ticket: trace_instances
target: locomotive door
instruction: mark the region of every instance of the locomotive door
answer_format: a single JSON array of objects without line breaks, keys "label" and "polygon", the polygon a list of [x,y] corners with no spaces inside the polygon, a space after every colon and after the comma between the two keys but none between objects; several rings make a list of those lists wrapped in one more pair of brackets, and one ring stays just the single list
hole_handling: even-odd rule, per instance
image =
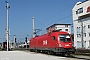
[{"label": "locomotive door", "polygon": [[54,48],[58,46],[57,43],[58,45],[57,40],[56,36],[51,36],[50,39],[50,47],[53,48]]},{"label": "locomotive door", "polygon": [[36,40],[34,40],[34,49],[36,49]]}]

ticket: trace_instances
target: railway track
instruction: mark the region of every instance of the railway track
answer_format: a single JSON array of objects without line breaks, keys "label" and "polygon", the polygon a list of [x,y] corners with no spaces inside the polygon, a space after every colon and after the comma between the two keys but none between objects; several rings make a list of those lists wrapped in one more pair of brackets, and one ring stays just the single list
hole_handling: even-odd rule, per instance
[{"label": "railway track", "polygon": [[24,50],[22,51],[27,52],[33,54],[41,54],[47,56],[52,56],[60,58],[65,58],[67,60],[68,59],[69,60],[73,60],[71,59],[76,60],[90,60],[90,57],[88,56],[80,55],[76,55],[72,54],[69,56],[63,56],[59,54],[54,54],[56,55],[50,54],[42,53],[32,52],[28,51],[30,50]]}]

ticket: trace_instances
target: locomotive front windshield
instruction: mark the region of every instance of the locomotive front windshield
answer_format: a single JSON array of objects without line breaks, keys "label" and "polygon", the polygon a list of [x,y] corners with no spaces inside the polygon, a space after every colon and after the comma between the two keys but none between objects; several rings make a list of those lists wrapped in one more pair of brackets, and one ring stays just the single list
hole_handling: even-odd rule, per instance
[{"label": "locomotive front windshield", "polygon": [[71,40],[70,39],[70,35],[62,34],[63,35],[59,35],[60,41],[63,42],[70,42]]}]

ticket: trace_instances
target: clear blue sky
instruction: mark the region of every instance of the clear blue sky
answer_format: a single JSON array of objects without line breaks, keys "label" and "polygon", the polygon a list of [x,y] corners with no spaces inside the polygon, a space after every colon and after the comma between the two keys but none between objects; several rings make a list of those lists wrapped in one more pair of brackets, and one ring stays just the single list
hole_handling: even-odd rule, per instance
[{"label": "clear blue sky", "polygon": [[[13,35],[17,35],[16,36],[19,41],[20,38],[24,39],[26,37],[24,36],[30,35],[27,37],[31,37],[32,33],[32,18],[34,15],[35,21],[35,28],[38,29],[42,29],[42,33],[46,33],[46,28],[55,23],[59,23],[57,24],[62,23],[62,24],[64,23],[68,23],[72,24],[72,9],[76,3],[76,2],[81,1],[83,0],[6,0],[8,1],[10,6],[9,13],[9,19],[10,35],[12,41],[13,39]],[[0,0],[0,41],[4,40],[5,36],[6,20],[6,7],[5,7],[6,5],[5,0]],[[68,18],[65,18],[66,17]]]}]

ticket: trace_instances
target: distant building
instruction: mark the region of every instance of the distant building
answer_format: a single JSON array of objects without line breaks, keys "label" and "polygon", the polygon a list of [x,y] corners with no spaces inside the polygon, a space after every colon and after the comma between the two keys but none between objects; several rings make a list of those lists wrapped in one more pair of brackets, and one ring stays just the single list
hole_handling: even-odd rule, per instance
[{"label": "distant building", "polygon": [[2,47],[2,43],[0,43],[0,49]]},{"label": "distant building", "polygon": [[46,29],[48,33],[50,30],[56,30],[68,32],[70,35],[71,33],[71,24],[54,24],[52,25]]},{"label": "distant building", "polygon": [[[86,0],[83,2],[77,2],[73,9],[72,10],[73,17],[74,31],[74,46],[77,48],[83,48],[81,47],[88,49],[90,49],[90,0]],[[83,41],[83,45],[82,43]]]}]

